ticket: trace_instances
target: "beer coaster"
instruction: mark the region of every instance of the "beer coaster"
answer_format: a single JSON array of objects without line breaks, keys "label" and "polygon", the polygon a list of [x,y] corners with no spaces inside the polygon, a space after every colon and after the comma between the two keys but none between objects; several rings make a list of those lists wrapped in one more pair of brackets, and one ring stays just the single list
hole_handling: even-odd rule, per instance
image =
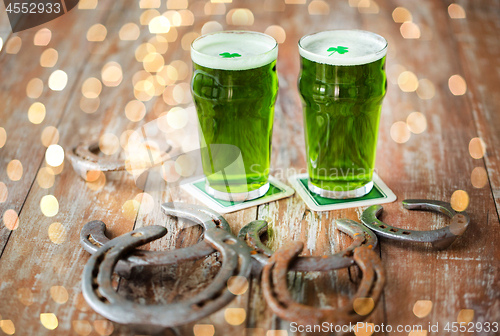
[{"label": "beer coaster", "polygon": [[288,179],[289,183],[292,185],[309,208],[314,211],[325,211],[349,208],[394,202],[397,198],[396,196],[379,177],[376,173],[373,173],[373,178],[374,186],[368,194],[362,197],[347,199],[331,199],[322,197],[311,192],[308,188],[308,173],[291,176]]},{"label": "beer coaster", "polygon": [[271,176],[269,177],[270,188],[266,194],[259,198],[242,202],[233,202],[220,200],[212,197],[205,190],[205,178],[199,179],[183,185],[180,187],[201,202],[210,208],[222,214],[233,212],[251,207],[289,197],[295,193],[294,189],[279,181]]}]

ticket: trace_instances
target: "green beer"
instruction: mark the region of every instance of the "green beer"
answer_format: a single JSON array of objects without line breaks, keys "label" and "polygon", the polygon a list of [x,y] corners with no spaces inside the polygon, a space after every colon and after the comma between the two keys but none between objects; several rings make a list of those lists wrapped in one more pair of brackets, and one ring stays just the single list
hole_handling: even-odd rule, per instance
[{"label": "green beer", "polygon": [[302,66],[299,82],[299,90],[302,98],[304,118],[309,185],[311,191],[324,197],[333,198],[348,198],[359,197],[369,193],[373,186],[372,178],[374,167],[381,106],[386,90],[385,57],[388,43],[380,35],[358,30],[337,30],[321,32],[305,36],[299,42]]},{"label": "green beer", "polygon": [[261,33],[237,31],[227,31],[205,35],[195,40],[192,45],[191,54],[194,70],[191,86],[198,116],[202,163],[207,180],[206,191],[214,197],[229,201],[241,201],[256,198],[265,194],[269,188],[268,179],[270,167],[271,145],[274,111],[278,88],[278,80],[276,71],[277,43],[272,37]]}]

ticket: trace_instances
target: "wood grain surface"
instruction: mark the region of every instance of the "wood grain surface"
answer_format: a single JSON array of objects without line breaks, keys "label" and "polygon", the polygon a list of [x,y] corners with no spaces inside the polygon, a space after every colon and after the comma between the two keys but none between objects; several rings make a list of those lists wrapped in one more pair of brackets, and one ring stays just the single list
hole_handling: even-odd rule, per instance
[{"label": "wood grain surface", "polygon": [[[447,225],[447,218],[436,214],[403,210],[401,201],[410,197],[449,201],[456,190],[466,191],[471,201],[467,209],[472,221],[467,231],[448,250],[434,251],[429,246],[406,244],[382,239],[378,250],[388,276],[382,299],[366,322],[393,327],[372,335],[494,335],[483,331],[454,333],[443,330],[448,322],[500,322],[500,247],[500,132],[500,75],[500,0],[458,1],[466,18],[456,18],[458,8],[449,1],[341,0],[235,0],[218,4],[205,0],[136,1],[86,0],[67,14],[44,25],[12,35],[6,15],[0,14],[0,37],[4,40],[0,56],[0,125],[7,133],[6,143],[0,149],[0,309],[0,334],[31,335],[136,335],[133,330],[107,321],[84,302],[81,292],[81,274],[89,255],[79,245],[80,230],[88,220],[104,220],[110,238],[143,226],[165,224],[169,234],[145,247],[154,250],[176,249],[196,243],[202,233],[199,227],[182,229],[178,222],[161,214],[160,204],[168,201],[197,202],[193,197],[161,180],[150,178],[142,191],[128,172],[106,173],[96,182],[86,182],[74,172],[68,159],[47,178],[46,148],[40,139],[47,126],[58,128],[58,144],[67,151],[74,145],[112,133],[119,149],[108,156],[123,159],[124,150],[116,142],[122,135],[152,122],[175,106],[190,107],[193,103],[185,98],[191,73],[189,41],[210,29],[243,29],[272,33],[285,40],[279,46],[278,69],[280,85],[274,123],[272,162],[273,174],[284,182],[289,175],[305,171],[306,163],[301,104],[296,84],[301,66],[296,43],[304,34],[327,29],[365,29],[385,36],[390,44],[387,59],[388,88],[382,111],[376,161],[377,172],[399,199],[384,206],[382,220],[395,226],[417,230],[435,229]],[[271,224],[267,244],[273,251],[292,239],[305,242],[304,255],[326,255],[349,246],[350,239],[335,228],[335,218],[359,219],[362,208],[323,212],[311,212],[297,194],[289,198],[225,215],[234,233],[251,220],[264,219]],[[204,259],[169,267],[150,268],[127,280],[115,278],[119,293],[136,302],[166,304],[189,298],[207,286],[217,273],[222,260],[217,253]],[[248,289],[225,308],[201,320],[166,331],[162,335],[194,335],[199,325],[213,325],[216,335],[294,336],[289,322],[275,317],[263,298],[259,278],[252,278]],[[133,122],[125,113],[128,102],[135,100],[134,85],[144,73],[143,63],[136,60],[136,50],[155,36],[144,22],[146,13],[183,12],[188,23],[160,36],[168,41],[168,48],[162,55],[165,64],[174,67],[182,77],[158,95],[144,101],[147,114]],[[342,306],[357,289],[357,267],[329,272],[289,273],[289,288],[297,301],[317,306]],[[101,80],[102,68],[110,62],[121,64],[122,78],[118,87],[101,86],[98,108],[92,114],[81,111],[82,87],[91,76]],[[187,125],[167,134],[178,146],[186,149],[197,140],[196,115],[189,112]],[[398,135],[394,131],[415,111],[425,116],[426,130],[416,135],[405,128]],[[406,7],[419,29],[419,38],[407,38],[414,24],[398,22],[395,8]],[[56,69],[66,72],[68,80],[63,90],[54,92],[49,86],[49,78]],[[44,104],[47,113],[40,124],[31,123],[27,112],[35,101]],[[58,201],[58,213],[49,217],[42,213],[41,198],[52,194]],[[232,326],[225,317],[226,308],[241,308],[246,312],[243,323]],[[53,67],[41,67],[39,58],[48,47],[56,50],[59,58]],[[97,23],[106,27],[105,40],[89,43],[87,31]],[[407,90],[399,74],[409,70],[419,81],[418,90]],[[39,98],[27,97],[27,85],[35,77],[44,83]],[[34,45],[33,38],[42,27],[53,33],[47,46]],[[9,178],[8,166],[13,159],[22,163],[22,175],[18,180]],[[119,31],[132,22],[138,33],[129,40],[123,40]],[[17,36],[23,43],[16,54],[6,53],[9,40]],[[398,326],[422,325],[424,332],[396,331]],[[420,314],[416,302],[424,300],[433,306],[426,314]],[[19,219],[15,230],[5,214],[17,213]],[[481,138],[486,147],[484,155],[478,150],[476,138]],[[243,12],[233,15],[238,8],[247,8],[253,15]],[[428,329],[438,323],[438,333]]]}]

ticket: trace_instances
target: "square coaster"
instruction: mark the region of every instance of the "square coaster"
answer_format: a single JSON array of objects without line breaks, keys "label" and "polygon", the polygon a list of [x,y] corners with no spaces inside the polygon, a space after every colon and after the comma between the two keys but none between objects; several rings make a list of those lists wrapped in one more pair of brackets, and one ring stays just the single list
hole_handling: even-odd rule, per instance
[{"label": "square coaster", "polygon": [[181,186],[181,188],[201,202],[212,209],[222,214],[233,212],[254,206],[274,201],[294,195],[294,189],[279,181],[273,177],[269,176],[270,187],[267,193],[261,197],[256,199],[242,202],[233,202],[220,200],[212,197],[205,190],[205,178],[195,180]]},{"label": "square coaster", "polygon": [[397,198],[396,196],[379,177],[376,173],[373,173],[374,188],[367,195],[358,198],[344,199],[330,199],[311,193],[307,186],[308,182],[308,173],[291,176],[287,179],[295,189],[306,204],[311,210],[318,211],[323,211],[334,210],[379,204],[394,202]]}]

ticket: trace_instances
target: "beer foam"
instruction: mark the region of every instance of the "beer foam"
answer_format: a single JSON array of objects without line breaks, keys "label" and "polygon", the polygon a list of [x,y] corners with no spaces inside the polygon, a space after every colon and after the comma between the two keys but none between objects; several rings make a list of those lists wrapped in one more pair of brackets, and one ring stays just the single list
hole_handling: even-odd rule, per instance
[{"label": "beer foam", "polygon": [[387,41],[381,36],[377,34],[360,30],[333,30],[329,31],[324,31],[304,36],[299,42],[299,51],[301,56],[309,60],[320,63],[334,65],[360,65],[370,63],[378,60],[385,56],[387,52]]},{"label": "beer foam", "polygon": [[[196,39],[191,46],[191,57],[193,62],[202,66],[215,69],[230,70],[245,70],[257,68],[268,64],[277,59],[278,47],[276,40],[270,36],[262,33],[243,31],[223,31],[204,35]],[[236,57],[222,57],[223,52],[230,55],[238,54],[242,56]]]}]

